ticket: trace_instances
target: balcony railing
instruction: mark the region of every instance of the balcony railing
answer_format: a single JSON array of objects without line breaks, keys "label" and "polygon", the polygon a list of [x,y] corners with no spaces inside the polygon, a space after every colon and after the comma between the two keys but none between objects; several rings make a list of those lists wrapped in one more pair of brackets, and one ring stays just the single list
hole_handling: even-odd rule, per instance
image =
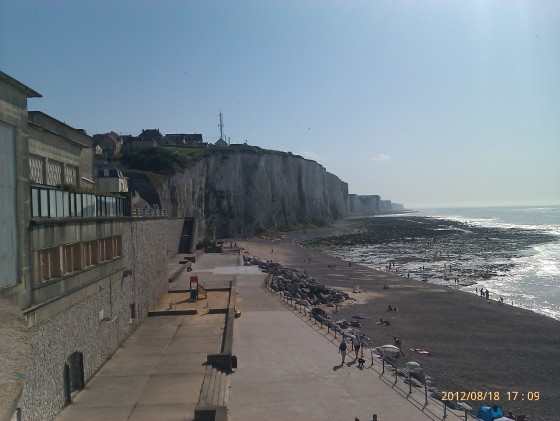
[{"label": "balcony railing", "polygon": [[107,217],[130,216],[130,207],[128,199],[124,197],[109,196],[87,193],[71,192],[48,186],[31,186],[31,214],[32,218],[76,218],[99,217]]},{"label": "balcony railing", "polygon": [[130,215],[135,216],[141,217],[148,216],[163,216],[163,217],[167,216],[167,212],[165,209],[161,209],[157,208],[148,207],[146,208],[133,208]]}]

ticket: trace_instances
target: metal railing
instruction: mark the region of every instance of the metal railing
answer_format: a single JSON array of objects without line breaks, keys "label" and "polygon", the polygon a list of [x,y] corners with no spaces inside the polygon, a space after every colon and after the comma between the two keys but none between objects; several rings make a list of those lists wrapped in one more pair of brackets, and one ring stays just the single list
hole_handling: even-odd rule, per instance
[{"label": "metal railing", "polygon": [[[379,378],[404,397],[424,412],[429,412],[435,417],[445,420],[451,416],[459,420],[475,420],[478,418],[466,409],[451,408],[450,405],[457,406],[457,403],[449,401],[449,404],[443,401],[436,399],[429,395],[427,383],[422,383],[423,389],[423,393],[414,387],[410,374],[405,377],[396,365],[382,356],[379,356],[378,364],[374,364],[374,351],[368,337],[361,347],[363,359],[364,348],[369,346],[371,357],[371,364],[368,368],[379,373]],[[325,337],[331,336],[330,342],[334,342],[338,338],[346,339],[346,337],[351,338],[341,328],[332,321],[325,322],[316,319],[308,307],[297,303],[292,297],[289,297],[280,292],[275,291],[270,288],[270,277],[266,281],[263,285],[270,293],[277,295],[285,305],[296,312],[306,323],[312,327],[318,327],[313,329],[320,333]],[[409,385],[404,390],[398,380],[400,374],[403,378],[402,385]],[[434,410],[430,410],[429,405],[435,406]],[[386,370],[389,375],[387,377]]]},{"label": "metal railing", "polygon": [[152,216],[167,216],[167,211],[164,209],[154,208],[148,207],[150,208],[136,208],[132,209],[131,214],[133,216],[139,217]]}]

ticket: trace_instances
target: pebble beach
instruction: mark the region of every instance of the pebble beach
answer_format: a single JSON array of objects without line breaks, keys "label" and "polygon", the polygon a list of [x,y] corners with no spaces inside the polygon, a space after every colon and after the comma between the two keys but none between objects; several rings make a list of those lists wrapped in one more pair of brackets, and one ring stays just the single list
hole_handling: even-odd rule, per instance
[{"label": "pebble beach", "polygon": [[[467,399],[466,403],[475,409],[485,404],[502,406],[505,414],[510,411],[517,415],[524,414],[531,420],[551,420],[560,418],[560,321],[495,300],[489,300],[445,286],[431,284],[406,278],[389,271],[377,270],[345,261],[299,245],[295,241],[349,233],[349,225],[345,220],[330,227],[291,232],[283,239],[270,240],[256,239],[236,240],[246,253],[264,260],[271,260],[289,268],[294,268],[328,287],[341,289],[351,297],[339,309],[329,308],[332,320],[349,319],[357,313],[363,317],[363,327],[360,331],[370,338],[375,347],[394,343],[394,337],[400,338],[405,356],[399,362],[414,361],[419,362],[440,391],[456,392],[460,395],[477,396],[468,392],[481,392],[478,396],[489,396],[489,391],[496,400],[480,399]],[[430,355],[416,353],[411,349],[427,349]],[[391,321],[389,326],[377,324],[380,318]],[[399,311],[387,311],[388,304],[397,307]],[[358,285],[361,292],[353,293],[353,289]]]}]

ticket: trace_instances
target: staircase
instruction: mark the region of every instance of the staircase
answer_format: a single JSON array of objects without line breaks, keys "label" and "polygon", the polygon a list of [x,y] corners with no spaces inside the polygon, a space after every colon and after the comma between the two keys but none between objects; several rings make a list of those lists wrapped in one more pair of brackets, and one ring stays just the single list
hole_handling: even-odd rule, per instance
[{"label": "staircase", "polygon": [[193,232],[195,228],[195,218],[185,218],[181,235],[178,253],[182,254],[185,253],[191,253]]},{"label": "staircase", "polygon": [[229,378],[227,374],[221,370],[209,364],[206,368],[205,374],[197,407],[195,411],[195,421],[227,421],[227,403],[229,399]]}]

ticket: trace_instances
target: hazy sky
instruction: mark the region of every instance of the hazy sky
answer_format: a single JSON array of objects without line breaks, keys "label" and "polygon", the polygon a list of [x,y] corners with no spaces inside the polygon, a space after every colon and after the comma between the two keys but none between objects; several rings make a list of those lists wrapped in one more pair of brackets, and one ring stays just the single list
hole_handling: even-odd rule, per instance
[{"label": "hazy sky", "polygon": [[410,207],[482,205],[560,204],[560,1],[470,0],[436,1],[260,0],[247,1],[127,0],[0,0],[0,69],[44,95],[29,101],[29,109],[39,110],[91,134],[109,132],[138,135],[142,129],[159,128],[162,133],[202,133],[206,141],[214,142],[219,138],[218,112],[224,113],[225,133],[232,141],[291,152],[311,158],[348,183],[350,193],[377,194]]}]

